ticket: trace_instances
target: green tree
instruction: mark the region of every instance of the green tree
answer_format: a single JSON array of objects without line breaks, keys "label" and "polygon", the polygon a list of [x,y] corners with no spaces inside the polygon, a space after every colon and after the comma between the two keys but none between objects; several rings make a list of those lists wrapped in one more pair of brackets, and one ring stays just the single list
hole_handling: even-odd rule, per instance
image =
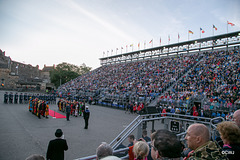
[{"label": "green tree", "polygon": [[59,87],[59,85],[63,84],[73,79],[77,78],[77,77],[90,71],[91,69],[91,67],[87,67],[84,63],[80,66],[75,65],[64,62],[60,64],[59,64],[51,71],[50,72],[50,78],[52,83],[57,87]]}]

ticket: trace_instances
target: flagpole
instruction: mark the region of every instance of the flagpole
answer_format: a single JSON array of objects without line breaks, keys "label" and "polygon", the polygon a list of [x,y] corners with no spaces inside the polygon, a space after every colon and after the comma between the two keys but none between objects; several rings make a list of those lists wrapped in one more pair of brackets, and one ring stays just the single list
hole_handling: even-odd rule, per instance
[{"label": "flagpole", "polygon": [[170,39],[168,34],[168,45],[170,43],[169,40]]},{"label": "flagpole", "polygon": [[201,37],[201,28],[200,30],[200,39]]},{"label": "flagpole", "polygon": [[227,34],[228,32],[228,20],[227,22]]},{"label": "flagpole", "polygon": [[213,37],[214,35],[214,26],[213,28]]},{"label": "flagpole", "polygon": [[179,32],[178,34],[178,44],[179,42]]}]

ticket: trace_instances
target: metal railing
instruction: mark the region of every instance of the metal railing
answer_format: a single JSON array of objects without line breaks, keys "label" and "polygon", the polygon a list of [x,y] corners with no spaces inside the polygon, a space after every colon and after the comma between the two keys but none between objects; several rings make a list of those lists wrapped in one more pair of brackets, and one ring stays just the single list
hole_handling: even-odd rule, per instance
[{"label": "metal railing", "polygon": [[[204,124],[208,127],[212,137],[212,139],[215,139],[216,125],[216,124],[220,122],[225,121],[225,119],[221,117],[217,117],[212,119],[210,118],[192,116],[179,114],[163,113],[159,113],[161,114],[154,114],[140,115],[138,116],[123,130],[110,144],[114,151],[113,153],[116,154],[121,152],[128,151],[128,148],[124,148],[116,150],[115,150],[132,132],[138,128],[138,129],[142,131],[142,126],[141,126],[143,123],[152,122],[159,120],[165,120],[166,125],[167,123],[168,125],[170,121],[175,121],[183,123],[189,124],[188,127],[191,124],[196,123],[200,123]],[[77,159],[75,160],[89,160],[96,159],[96,155],[92,155],[90,156],[89,156]],[[184,138],[186,133],[184,130],[184,132],[176,134],[180,141],[184,141]],[[127,154],[125,157],[121,157],[121,159],[125,159],[129,156]],[[154,123],[152,123],[152,130],[154,130]],[[165,128],[169,130],[169,127]],[[137,133],[141,133],[140,131]],[[186,126],[185,131],[187,128]],[[117,139],[121,138],[120,139],[120,140]]]}]

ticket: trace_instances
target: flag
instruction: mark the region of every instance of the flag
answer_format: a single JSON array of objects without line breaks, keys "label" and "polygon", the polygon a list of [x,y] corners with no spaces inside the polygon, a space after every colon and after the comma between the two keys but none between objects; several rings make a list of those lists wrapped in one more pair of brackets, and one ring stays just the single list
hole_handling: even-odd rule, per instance
[{"label": "flag", "polygon": [[153,40],[152,40],[148,43],[152,43]]},{"label": "flag", "polygon": [[160,38],[160,45],[161,43],[161,36]]},{"label": "flag", "polygon": [[201,33],[205,33],[205,32],[201,27],[200,29]]},{"label": "flag", "polygon": [[194,34],[190,29],[189,32],[189,33]]},{"label": "flag", "polygon": [[228,21],[227,20],[227,24],[231,24],[229,25],[234,26],[236,25],[232,23]]},{"label": "flag", "polygon": [[130,47],[133,47],[133,44],[131,44]]},{"label": "flag", "polygon": [[178,32],[178,39],[180,39],[180,36]]},{"label": "flag", "polygon": [[170,41],[170,35],[168,35],[168,41]]},{"label": "flag", "polygon": [[217,29],[217,28],[214,24],[213,27],[216,31]]},{"label": "flag", "polygon": [[138,49],[140,46],[140,41],[138,44]]}]

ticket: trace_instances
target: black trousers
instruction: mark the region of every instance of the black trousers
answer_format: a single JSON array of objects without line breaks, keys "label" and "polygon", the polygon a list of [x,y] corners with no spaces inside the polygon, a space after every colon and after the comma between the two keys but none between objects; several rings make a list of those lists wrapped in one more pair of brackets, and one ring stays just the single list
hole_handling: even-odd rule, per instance
[{"label": "black trousers", "polygon": [[67,120],[69,120],[70,114],[70,112],[67,112],[66,115]]},{"label": "black trousers", "polygon": [[90,119],[86,118],[85,121],[85,129],[88,129],[88,120]]}]

